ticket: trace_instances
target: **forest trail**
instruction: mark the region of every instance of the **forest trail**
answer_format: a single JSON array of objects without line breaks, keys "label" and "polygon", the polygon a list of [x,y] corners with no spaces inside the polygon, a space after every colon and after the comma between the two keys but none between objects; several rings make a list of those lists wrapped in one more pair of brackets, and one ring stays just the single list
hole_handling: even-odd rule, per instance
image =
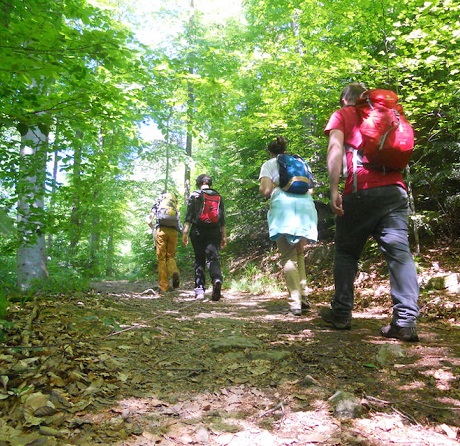
[{"label": "forest trail", "polygon": [[[460,332],[458,327],[441,322],[419,324],[420,344],[406,344],[382,338],[378,332],[388,319],[388,310],[372,306],[354,314],[353,330],[342,332],[332,330],[318,318],[318,308],[326,303],[323,295],[311,293],[312,309],[298,318],[287,313],[286,295],[254,295],[237,293],[224,288],[221,302],[194,301],[193,292],[182,288],[163,295],[154,292],[147,283],[115,282],[94,283],[92,292],[43,300],[19,306],[12,315],[14,323],[3,342],[1,361],[4,388],[1,402],[0,444],[17,446],[30,444],[51,445],[175,446],[186,445],[252,446],[311,445],[460,445]],[[339,416],[336,398],[345,397],[343,405],[360,417]]]}]

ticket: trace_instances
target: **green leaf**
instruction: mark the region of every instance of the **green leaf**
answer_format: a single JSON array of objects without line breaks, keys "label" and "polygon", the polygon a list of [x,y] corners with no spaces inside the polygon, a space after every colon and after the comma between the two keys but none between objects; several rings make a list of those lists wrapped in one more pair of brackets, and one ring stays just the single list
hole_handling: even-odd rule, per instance
[{"label": "green leaf", "polygon": [[368,364],[363,364],[364,367],[369,368],[375,368],[375,369],[379,367],[377,366],[376,365],[371,363],[366,363]]},{"label": "green leaf", "polygon": [[8,216],[6,211],[5,210],[0,208],[0,234],[4,235],[8,235],[14,232],[14,220],[10,217]]}]

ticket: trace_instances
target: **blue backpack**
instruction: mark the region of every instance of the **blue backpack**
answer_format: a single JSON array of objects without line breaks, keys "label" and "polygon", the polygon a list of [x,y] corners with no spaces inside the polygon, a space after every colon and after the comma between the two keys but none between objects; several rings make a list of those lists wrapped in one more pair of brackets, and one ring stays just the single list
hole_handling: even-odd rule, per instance
[{"label": "blue backpack", "polygon": [[308,190],[314,187],[313,176],[312,172],[307,162],[303,158],[298,155],[279,154],[277,157],[280,178],[279,187],[286,192],[297,194],[304,194],[308,192]]}]

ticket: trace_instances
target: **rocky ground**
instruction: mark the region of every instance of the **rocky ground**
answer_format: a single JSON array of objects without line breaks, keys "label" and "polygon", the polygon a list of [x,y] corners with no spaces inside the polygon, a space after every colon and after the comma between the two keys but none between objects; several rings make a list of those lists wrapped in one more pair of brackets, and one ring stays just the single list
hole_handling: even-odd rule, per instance
[{"label": "rocky ground", "polygon": [[425,294],[422,303],[422,317],[419,325],[420,343],[406,344],[382,338],[378,331],[389,319],[390,302],[386,285],[370,278],[358,287],[357,307],[351,332],[334,331],[317,317],[318,308],[329,300],[331,288],[318,287],[320,277],[315,278],[311,297],[312,309],[298,318],[287,313],[286,294],[260,295],[237,293],[224,287],[222,300],[218,302],[196,302],[190,290],[190,284],[184,284],[175,292],[161,295],[151,290],[151,284],[120,281],[93,284],[92,292],[58,296],[17,305],[10,311],[8,324],[4,322],[0,347],[0,445],[111,445],[115,446],[180,445],[272,446],[291,445],[460,445],[460,333],[458,295],[446,295],[441,291]]}]

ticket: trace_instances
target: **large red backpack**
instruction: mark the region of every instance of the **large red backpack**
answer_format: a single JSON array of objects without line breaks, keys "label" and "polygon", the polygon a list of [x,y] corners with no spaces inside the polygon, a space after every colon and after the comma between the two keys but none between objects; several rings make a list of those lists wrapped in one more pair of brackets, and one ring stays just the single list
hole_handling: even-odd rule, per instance
[{"label": "large red backpack", "polygon": [[360,129],[363,139],[363,144],[361,148],[363,152],[363,164],[373,166],[383,166],[387,168],[401,170],[406,167],[412,155],[414,144],[414,134],[412,126],[405,117],[401,106],[398,102],[398,95],[390,90],[374,89],[363,92],[361,96],[356,103],[356,107],[361,120]]}]

